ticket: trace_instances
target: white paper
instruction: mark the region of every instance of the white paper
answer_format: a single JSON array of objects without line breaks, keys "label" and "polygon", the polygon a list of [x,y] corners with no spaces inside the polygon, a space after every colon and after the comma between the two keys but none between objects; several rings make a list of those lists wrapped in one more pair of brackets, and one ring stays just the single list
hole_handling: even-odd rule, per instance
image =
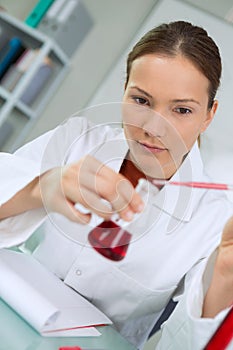
[{"label": "white paper", "polygon": [[79,328],[66,330],[60,331],[42,332],[42,335],[48,337],[67,337],[67,335],[70,337],[83,337],[98,336],[102,334],[94,327],[86,327],[84,328]]},{"label": "white paper", "polygon": [[[48,336],[76,336],[74,335],[84,336],[99,335],[99,333],[93,326],[112,323],[103,313],[76,292],[66,285],[57,277],[49,271],[33,257],[29,255],[5,249],[0,250],[0,297],[4,300],[41,334]],[[87,328],[78,328],[79,327],[89,327]]]}]

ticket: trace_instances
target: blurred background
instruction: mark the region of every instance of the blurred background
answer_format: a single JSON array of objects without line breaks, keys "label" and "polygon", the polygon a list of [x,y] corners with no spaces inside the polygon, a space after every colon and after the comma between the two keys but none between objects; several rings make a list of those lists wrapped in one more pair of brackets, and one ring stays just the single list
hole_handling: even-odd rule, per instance
[{"label": "blurred background", "polygon": [[[233,183],[233,144],[232,140],[233,128],[231,103],[233,87],[233,49],[232,45],[233,31],[233,0],[116,0],[81,0],[87,15],[92,24],[77,48],[68,58],[69,68],[40,113],[36,117],[30,127],[23,133],[19,143],[22,144],[33,139],[48,130],[63,122],[71,115],[90,106],[121,100],[124,85],[126,56],[135,41],[151,27],[166,19],[187,19],[206,28],[217,42],[222,54],[224,70],[223,75],[223,81],[219,91],[220,106],[217,117],[207,134],[202,137],[201,150],[206,166],[206,171],[217,181]],[[23,23],[39,2],[36,0],[0,0],[0,6],[6,11],[2,11]],[[5,90],[0,90],[0,98],[3,102],[0,106],[0,118],[4,107],[4,102],[13,98]],[[111,115],[97,115],[91,113],[93,121],[111,121]],[[3,141],[2,150],[6,151],[13,150],[13,140],[10,138]],[[145,349],[154,349],[155,338],[148,342]],[[22,131],[19,124],[14,132],[18,134]],[[2,131],[3,139],[7,135],[8,129]],[[230,200],[233,200],[233,194],[228,193]],[[68,30],[64,25],[64,31]],[[65,44],[63,39],[61,46]],[[67,4],[71,0],[66,0]],[[72,35],[68,40],[72,40]]]}]

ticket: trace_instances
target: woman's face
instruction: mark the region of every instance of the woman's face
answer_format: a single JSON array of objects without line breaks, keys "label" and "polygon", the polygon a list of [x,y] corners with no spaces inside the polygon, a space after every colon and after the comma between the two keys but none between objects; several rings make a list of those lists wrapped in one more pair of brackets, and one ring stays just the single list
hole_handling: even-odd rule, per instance
[{"label": "woman's face", "polygon": [[208,110],[208,93],[209,81],[190,61],[180,55],[173,58],[148,54],[137,59],[133,62],[128,83],[125,90],[123,101],[123,115],[124,131],[130,147],[130,158],[140,170],[150,177],[163,178],[169,179],[180,165],[184,157],[192,147],[201,132],[205,130],[211,121],[217,108],[217,101],[215,101],[211,110]]}]

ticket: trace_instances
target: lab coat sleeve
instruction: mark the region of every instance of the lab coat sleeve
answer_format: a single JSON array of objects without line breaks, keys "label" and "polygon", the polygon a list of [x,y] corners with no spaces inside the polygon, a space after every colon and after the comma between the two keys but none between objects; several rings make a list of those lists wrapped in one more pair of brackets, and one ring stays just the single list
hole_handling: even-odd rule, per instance
[{"label": "lab coat sleeve", "polygon": [[[1,167],[0,178],[0,205],[5,203],[37,176],[39,175],[40,171],[39,163],[22,157],[5,153],[0,153],[0,160]],[[11,218],[5,219],[0,221],[0,248],[9,247],[20,244],[26,240],[42,222],[45,216],[44,209],[37,209]]]},{"label": "lab coat sleeve", "polygon": [[0,163],[1,167],[0,176],[0,205],[4,204],[7,201],[37,176],[39,175],[40,169],[39,163],[36,162],[29,159],[25,159],[19,156],[14,155],[5,153],[0,153]]},{"label": "lab coat sleeve", "polygon": [[184,294],[180,298],[174,311],[167,321],[162,326],[161,338],[156,347],[156,350],[202,350],[223,320],[230,309],[226,309],[222,311],[214,318],[201,318],[204,296],[211,279],[213,263],[215,258],[215,251],[209,259],[203,260],[195,266],[192,270],[186,277]]},{"label": "lab coat sleeve", "polygon": [[[54,167],[64,165],[66,156],[70,146],[73,142],[89,125],[85,118],[71,118],[67,123],[66,123],[46,133],[19,149],[14,154],[0,153],[0,206],[6,202],[36,177],[48,170]],[[32,210],[10,218],[5,219],[0,221],[0,248],[13,246],[23,243],[35,230],[44,220],[46,216],[46,212],[44,208]]]}]

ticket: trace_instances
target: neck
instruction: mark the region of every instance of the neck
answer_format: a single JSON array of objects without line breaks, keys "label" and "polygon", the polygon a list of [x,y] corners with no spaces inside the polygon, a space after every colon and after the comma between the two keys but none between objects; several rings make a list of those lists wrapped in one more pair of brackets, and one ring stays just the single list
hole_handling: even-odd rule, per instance
[{"label": "neck", "polygon": [[132,183],[134,187],[136,187],[140,178],[146,178],[145,174],[138,169],[130,159],[125,158],[122,164],[120,171],[120,173],[124,176]]}]

